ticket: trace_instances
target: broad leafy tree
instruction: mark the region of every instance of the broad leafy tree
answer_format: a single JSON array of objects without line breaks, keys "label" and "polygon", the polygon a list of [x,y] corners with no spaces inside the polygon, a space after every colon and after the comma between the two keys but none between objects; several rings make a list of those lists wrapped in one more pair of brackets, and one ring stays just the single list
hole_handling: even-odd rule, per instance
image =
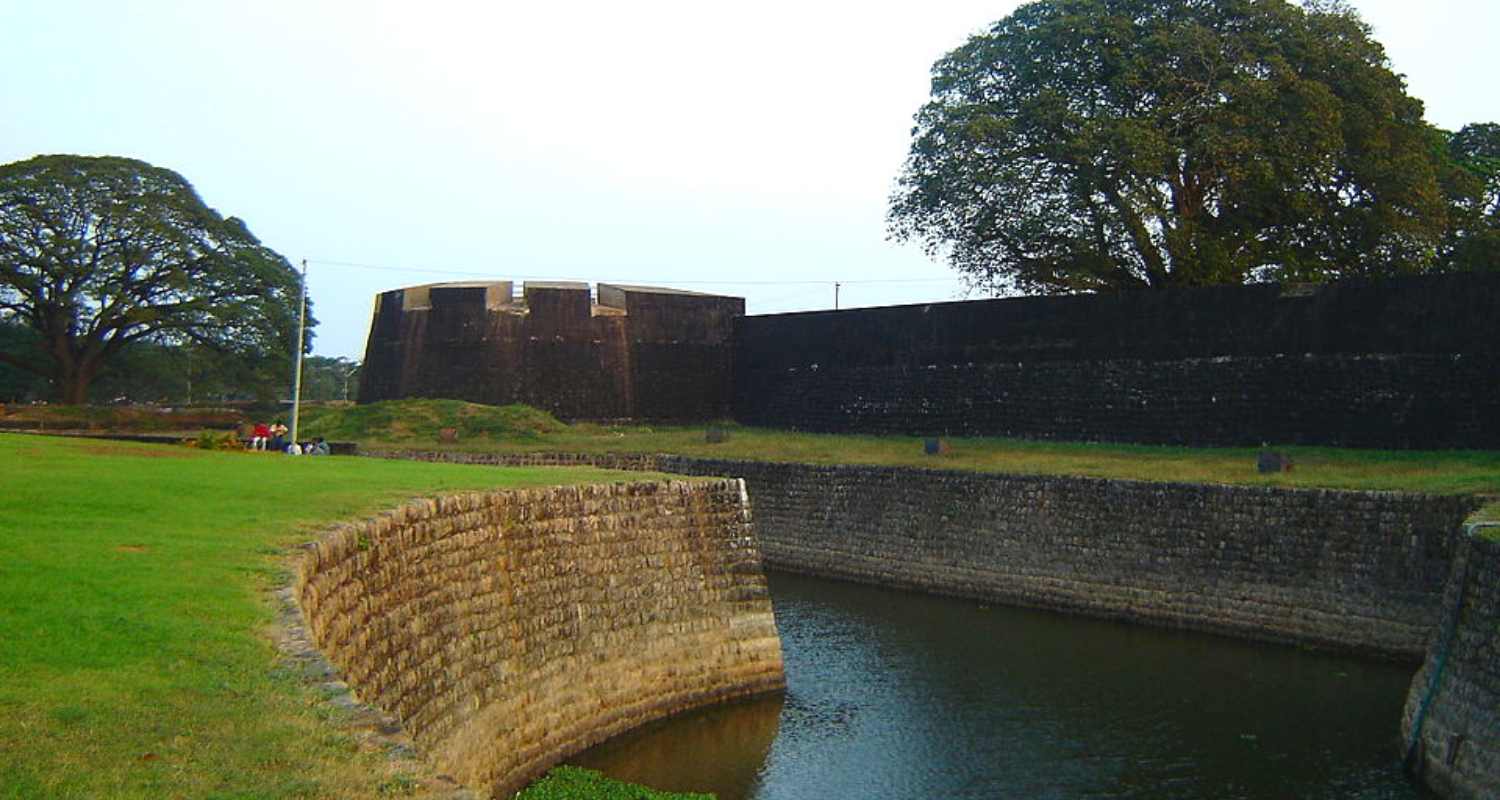
[{"label": "broad leafy tree", "polygon": [[1455,270],[1500,270],[1500,124],[1480,123],[1466,126],[1456,133],[1447,136],[1446,151],[1453,165],[1445,185],[1453,202],[1453,224],[1442,253],[1443,266]]},{"label": "broad leafy tree", "polygon": [[358,372],[361,362],[341,357],[327,357],[314,356],[304,359],[302,396],[305,401],[337,401],[358,399]]},{"label": "broad leafy tree", "polygon": [[109,361],[89,385],[92,401],[197,405],[244,401],[272,404],[289,396],[292,374],[288,359],[247,360],[235,354],[196,344],[166,345],[145,340],[134,342]]},{"label": "broad leafy tree", "polygon": [[1045,292],[1235,283],[1259,279],[1314,281],[1340,276],[1418,272],[1432,269],[1451,224],[1450,200],[1442,183],[1446,160],[1440,134],[1423,121],[1421,103],[1410,97],[1367,26],[1341,2],[1317,2],[1299,7],[1280,0],[1047,0],[1023,6],[939,61],[933,69],[932,98],[917,114],[911,151],[891,203],[890,224],[894,238],[922,242],[931,254],[945,257],[977,287]]},{"label": "broad leafy tree", "polygon": [[40,346],[29,351],[0,351],[0,361],[50,379],[55,399],[70,403],[84,403],[90,383],[106,364],[136,342],[150,341],[160,345],[196,345],[262,368],[273,367],[289,377],[299,289],[297,273],[284,258],[260,243],[239,218],[223,217],[203,203],[191,185],[177,173],[127,158],[51,155],[0,166],[0,317],[22,323],[36,333]]}]

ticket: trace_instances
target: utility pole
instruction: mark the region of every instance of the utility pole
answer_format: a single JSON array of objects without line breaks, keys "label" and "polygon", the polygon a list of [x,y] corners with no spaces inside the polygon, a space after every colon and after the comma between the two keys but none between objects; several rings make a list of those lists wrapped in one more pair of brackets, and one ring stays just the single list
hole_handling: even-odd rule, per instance
[{"label": "utility pole", "polygon": [[295,345],[295,362],[293,403],[291,431],[291,444],[297,447],[299,432],[300,399],[302,380],[302,370],[304,343],[305,339],[307,261],[302,259],[301,283],[299,297],[299,321]]},{"label": "utility pole", "polygon": [[839,293],[841,284],[838,282],[834,282],[834,309],[837,310],[839,309]]},{"label": "utility pole", "polygon": [[357,365],[345,371],[344,376],[343,399],[346,403],[349,399],[349,383],[351,376],[357,373],[360,369],[360,365]]}]

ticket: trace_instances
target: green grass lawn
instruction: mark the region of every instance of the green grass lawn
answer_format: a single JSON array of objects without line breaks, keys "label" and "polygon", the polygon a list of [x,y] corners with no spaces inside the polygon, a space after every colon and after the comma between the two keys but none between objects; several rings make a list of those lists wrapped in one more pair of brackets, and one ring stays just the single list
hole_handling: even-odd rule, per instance
[{"label": "green grass lawn", "polygon": [[597,771],[570,766],[559,766],[518,795],[517,800],[581,800],[585,798],[592,800],[713,800],[714,794],[684,794],[661,792],[638,785],[608,779]]},{"label": "green grass lawn", "polygon": [[[411,497],[449,491],[647,477],[596,470],[497,469],[345,458],[305,458],[0,434],[0,798],[358,798],[400,796],[420,783],[392,771],[383,754],[361,752],[328,703],[296,677],[279,672],[268,629],[273,617],[269,590],[285,580],[285,551],[333,521],[368,515]],[[359,441],[365,446],[517,452],[664,452],[735,459],[912,466],[1020,473],[1086,475],[1150,480],[1500,494],[1500,453],[1479,451],[1398,452],[1282,447],[1297,462],[1294,472],[1263,476],[1255,471],[1255,450],[1050,443],[997,439],[951,439],[949,453],[927,457],[918,437],[821,435],[728,426],[729,441],[710,445],[702,427],[565,425],[529,408],[495,409],[450,401],[409,401],[348,409],[311,410],[304,434]],[[594,782],[586,776],[568,775],[541,797],[645,797],[629,788],[575,789],[567,781]],[[456,444],[439,445],[437,432],[450,426],[460,433]]]},{"label": "green grass lawn", "polygon": [[[358,405],[335,403],[306,406],[302,415],[302,438],[321,436],[337,441],[355,441],[364,447],[497,452],[672,453],[695,456],[823,464],[856,464],[917,467],[1025,474],[1074,475],[1137,480],[1500,495],[1500,450],[1391,451],[1271,445],[1291,456],[1295,465],[1292,472],[1262,475],[1255,470],[1258,448],[1201,448],[1116,444],[1055,442],[976,437],[950,437],[946,454],[925,456],[921,437],[817,434],[749,427],[728,423],[716,425],[729,433],[728,442],[706,443],[704,426],[564,424],[545,412],[519,405],[495,407],[453,400],[414,399]],[[82,417],[134,429],[138,419],[151,416],[142,410],[85,410],[48,406],[15,408],[6,420],[30,420],[56,427]],[[445,428],[458,435],[455,443],[439,441]],[[162,414],[166,421],[150,419],[150,426],[168,425],[175,415]],[[197,432],[173,428],[186,437]]]},{"label": "green grass lawn", "polygon": [[[493,407],[445,400],[406,400],[351,407],[331,406],[308,410],[302,426],[307,435],[358,441],[362,447],[498,452],[667,453],[709,457],[826,464],[858,464],[936,468],[1024,474],[1074,475],[1154,481],[1239,484],[1442,493],[1500,493],[1500,451],[1387,451],[1316,447],[1275,447],[1295,461],[1291,472],[1260,475],[1256,468],[1258,448],[1208,448],[1029,441],[997,438],[949,438],[946,454],[926,456],[922,437],[815,434],[720,424],[730,437],[722,443],[705,442],[705,426],[671,426],[563,424],[541,412],[521,406]],[[457,443],[440,443],[437,431],[448,426],[458,433]]]},{"label": "green grass lawn", "polygon": [[285,549],[313,536],[320,526],[390,508],[406,498],[448,491],[636,479],[642,475],[591,470],[501,469],[343,458],[303,458],[0,434],[0,798],[355,798],[399,796],[418,783],[391,772],[384,754],[362,752],[315,689],[280,671],[268,628],[274,618],[270,590],[285,580]]}]

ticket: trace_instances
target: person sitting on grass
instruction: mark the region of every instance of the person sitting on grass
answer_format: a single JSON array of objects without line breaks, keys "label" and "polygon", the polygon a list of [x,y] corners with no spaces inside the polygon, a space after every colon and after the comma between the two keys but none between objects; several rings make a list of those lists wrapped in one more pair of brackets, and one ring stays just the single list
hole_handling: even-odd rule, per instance
[{"label": "person sitting on grass", "polygon": [[254,426],[250,443],[250,449],[260,451],[266,450],[271,435],[270,428],[266,422],[257,422]]},{"label": "person sitting on grass", "polygon": [[270,426],[269,431],[272,437],[270,441],[270,449],[274,452],[280,452],[284,451],[288,443],[285,437],[288,430],[285,425],[278,420]]},{"label": "person sitting on grass", "polygon": [[309,443],[306,447],[305,453],[312,455],[329,455],[331,451],[330,447],[323,437],[319,436],[313,442]]}]

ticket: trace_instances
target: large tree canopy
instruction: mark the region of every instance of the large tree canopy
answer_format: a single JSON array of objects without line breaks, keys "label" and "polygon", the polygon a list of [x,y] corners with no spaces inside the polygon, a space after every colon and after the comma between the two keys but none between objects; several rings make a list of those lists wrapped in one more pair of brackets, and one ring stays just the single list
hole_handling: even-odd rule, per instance
[{"label": "large tree canopy", "polygon": [[1447,138],[1447,152],[1455,168],[1450,171],[1446,188],[1453,199],[1453,223],[1442,253],[1443,265],[1457,270],[1500,270],[1500,125],[1492,123],[1470,124]]},{"label": "large tree canopy", "polygon": [[163,345],[192,343],[251,362],[290,364],[299,289],[298,274],[284,258],[260,243],[237,217],[224,218],[203,203],[191,185],[175,172],[126,158],[52,155],[0,166],[0,318],[14,318],[37,332],[42,348],[32,352],[0,351],[0,360],[51,379],[55,398],[72,403],[85,402],[88,385],[107,361],[138,340],[150,339]]},{"label": "large tree canopy", "polygon": [[1299,7],[1280,0],[1046,0],[1029,3],[940,60],[934,67],[931,100],[918,113],[911,152],[891,202],[890,225],[895,238],[921,241],[933,255],[944,255],[977,286],[1047,292],[1233,283],[1259,279],[1315,281],[1337,276],[1420,272],[1434,266],[1452,225],[1452,191],[1472,191],[1472,184],[1448,181],[1444,136],[1423,122],[1421,103],[1410,97],[1365,23],[1337,0]]}]

